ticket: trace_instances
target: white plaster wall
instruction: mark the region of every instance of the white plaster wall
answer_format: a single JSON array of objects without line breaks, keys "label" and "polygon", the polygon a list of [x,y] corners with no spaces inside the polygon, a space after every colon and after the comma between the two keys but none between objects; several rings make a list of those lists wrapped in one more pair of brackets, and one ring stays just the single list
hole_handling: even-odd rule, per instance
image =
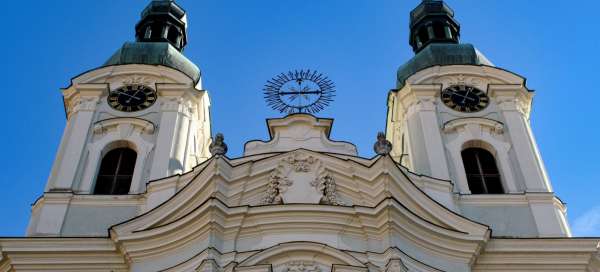
[{"label": "white plaster wall", "polygon": [[[210,101],[205,91],[199,90],[189,78],[178,71],[166,67],[145,65],[123,65],[93,70],[73,79],[71,86],[63,90],[64,99],[67,112],[67,123],[46,188],[46,192],[74,192],[78,194],[93,194],[96,176],[103,156],[112,149],[119,147],[128,147],[136,150],[137,156],[130,194],[139,194],[145,192],[148,181],[186,172],[210,157],[207,146],[210,141],[210,120],[209,111]],[[91,205],[78,207],[65,220],[65,215],[70,208],[68,202],[59,206],[41,200],[36,212],[32,214],[29,235],[61,235],[61,230],[65,227],[62,235],[82,234],[83,229],[75,227],[77,220],[85,220],[85,216],[78,216],[77,214],[93,214],[95,210],[100,210],[111,205],[111,199],[104,199]],[[127,84],[144,84],[158,91],[158,100],[150,107],[141,111],[128,113],[112,109],[107,102],[108,92]],[[114,211],[114,216],[95,216],[93,221],[104,227],[135,214],[128,208],[127,216],[121,214],[120,209],[113,207],[106,211]],[[90,227],[90,233],[96,233],[99,229]],[[143,204],[140,203],[136,211],[143,210]]]},{"label": "white plaster wall", "polygon": [[[454,184],[454,192],[458,194],[470,194],[462,160],[461,151],[468,147],[479,146],[491,152],[495,156],[505,193],[511,194],[538,193],[552,193],[552,188],[529,125],[529,113],[533,94],[526,89],[524,79],[507,71],[492,67],[478,66],[453,65],[427,68],[411,76],[402,90],[390,93],[388,104],[391,108],[388,112],[388,137],[395,146],[401,146],[401,135],[405,134],[405,141],[408,145],[410,163],[404,165],[414,172],[442,179],[450,179]],[[472,219],[484,221],[498,229],[498,233],[528,236],[535,234],[524,226],[505,224],[506,218],[512,213],[521,218],[529,216],[538,236],[568,236],[570,232],[564,217],[564,212],[551,201],[544,200],[542,204],[527,203],[525,208],[507,208],[503,210],[496,207],[481,205],[470,206],[463,212]],[[487,108],[477,113],[461,113],[444,106],[439,97],[440,92],[445,88],[456,84],[465,84],[477,87],[487,93],[491,101]],[[393,154],[394,158],[399,158],[399,150],[395,148]],[[456,204],[461,206],[459,197]],[[484,213],[486,209],[490,210],[489,214]]]}]

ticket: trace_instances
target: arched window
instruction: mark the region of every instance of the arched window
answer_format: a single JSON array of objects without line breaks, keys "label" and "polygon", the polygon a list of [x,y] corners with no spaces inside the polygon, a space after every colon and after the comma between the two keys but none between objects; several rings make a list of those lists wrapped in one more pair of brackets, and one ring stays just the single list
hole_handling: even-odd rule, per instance
[{"label": "arched window", "polygon": [[462,151],[462,157],[467,177],[467,179],[470,191],[474,194],[500,194],[504,193],[499,173],[494,156],[486,150],[481,148],[468,148]]},{"label": "arched window", "polygon": [[137,155],[136,152],[129,148],[118,148],[110,151],[103,157],[98,174],[94,190],[94,194],[120,195],[129,193]]}]

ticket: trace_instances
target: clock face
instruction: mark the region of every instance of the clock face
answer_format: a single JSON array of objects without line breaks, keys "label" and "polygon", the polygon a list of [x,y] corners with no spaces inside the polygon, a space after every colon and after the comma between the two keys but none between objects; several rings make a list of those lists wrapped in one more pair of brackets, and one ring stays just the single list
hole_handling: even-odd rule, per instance
[{"label": "clock face", "polygon": [[290,71],[286,74],[282,73],[268,81],[264,89],[265,98],[269,106],[282,113],[316,113],[328,106],[333,100],[335,89],[334,83],[325,76],[317,71],[305,70]]},{"label": "clock face", "polygon": [[142,110],[147,108],[154,104],[157,99],[156,91],[146,86],[142,85],[127,85],[115,90],[111,91],[108,97],[108,102],[111,107],[117,110],[127,112],[132,112]]},{"label": "clock face", "polygon": [[456,86],[451,86],[442,91],[441,95],[441,99],[444,104],[449,107],[457,111],[464,112],[477,112],[482,110],[487,107],[489,103],[489,99],[487,95],[482,91],[474,87],[463,85],[454,85]]}]

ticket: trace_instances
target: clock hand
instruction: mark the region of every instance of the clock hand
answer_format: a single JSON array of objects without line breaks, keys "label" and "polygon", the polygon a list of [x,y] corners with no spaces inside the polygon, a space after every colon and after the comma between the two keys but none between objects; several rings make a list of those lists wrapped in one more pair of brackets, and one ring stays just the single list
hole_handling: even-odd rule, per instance
[{"label": "clock hand", "polygon": [[134,94],[127,100],[127,103],[130,103],[132,98],[137,98],[138,100],[140,99],[136,97],[138,96],[137,95],[140,91],[139,87]]},{"label": "clock hand", "polygon": [[450,93],[452,93],[454,95],[464,98],[462,103],[466,102],[465,101],[465,99],[472,100],[470,101],[475,101],[475,99],[468,97],[464,95],[462,95],[454,91],[450,91]]},{"label": "clock hand", "polygon": [[[465,103],[467,98],[469,98],[468,96],[471,90],[469,89],[468,89],[466,94],[463,96],[463,102],[462,100],[463,105]],[[474,100],[475,99],[470,98],[470,100]]]},{"label": "clock hand", "polygon": [[131,98],[138,100],[140,100],[140,98],[130,95],[124,92],[118,91],[114,91],[117,93],[122,94]]},{"label": "clock hand", "polygon": [[287,92],[279,92],[279,95],[285,95],[302,94],[320,94],[320,91],[308,91],[304,92],[300,91],[291,91]]}]

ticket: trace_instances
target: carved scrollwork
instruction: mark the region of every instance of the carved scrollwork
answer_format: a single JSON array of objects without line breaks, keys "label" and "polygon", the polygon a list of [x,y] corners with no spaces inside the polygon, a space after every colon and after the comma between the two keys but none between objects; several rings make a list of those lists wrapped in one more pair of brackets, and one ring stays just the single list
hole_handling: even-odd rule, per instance
[{"label": "carved scrollwork", "polygon": [[262,204],[283,204],[283,200],[282,193],[293,183],[287,177],[283,176],[279,170],[274,170],[271,174],[269,178],[269,182],[267,185],[267,189],[266,194],[262,200]]},{"label": "carved scrollwork", "polygon": [[123,78],[122,80],[122,84],[125,85],[143,85],[152,87],[154,84],[154,80],[151,78],[146,76],[138,75],[131,75],[133,76],[128,76]]},{"label": "carved scrollwork", "polygon": [[332,205],[336,206],[340,205],[344,205],[344,203],[337,199],[336,183],[332,175],[328,173],[325,173],[318,177],[318,178],[311,182],[311,185],[317,189],[322,195],[320,202],[320,204]]},{"label": "carved scrollwork", "polygon": [[299,154],[295,154],[291,156],[290,156],[285,159],[286,162],[293,166],[294,171],[299,172],[310,172],[311,168],[311,166],[316,160],[313,156],[309,156],[305,158],[299,158]]},{"label": "carved scrollwork", "polygon": [[282,272],[320,272],[322,271],[320,267],[316,264],[314,262],[300,261],[292,261],[285,264],[284,265]]},{"label": "carved scrollwork", "polygon": [[455,85],[463,85],[474,86],[478,88],[484,88],[486,83],[482,78],[475,76],[466,76],[463,74],[456,74],[458,75],[447,76],[440,79],[444,86],[444,88]]}]

